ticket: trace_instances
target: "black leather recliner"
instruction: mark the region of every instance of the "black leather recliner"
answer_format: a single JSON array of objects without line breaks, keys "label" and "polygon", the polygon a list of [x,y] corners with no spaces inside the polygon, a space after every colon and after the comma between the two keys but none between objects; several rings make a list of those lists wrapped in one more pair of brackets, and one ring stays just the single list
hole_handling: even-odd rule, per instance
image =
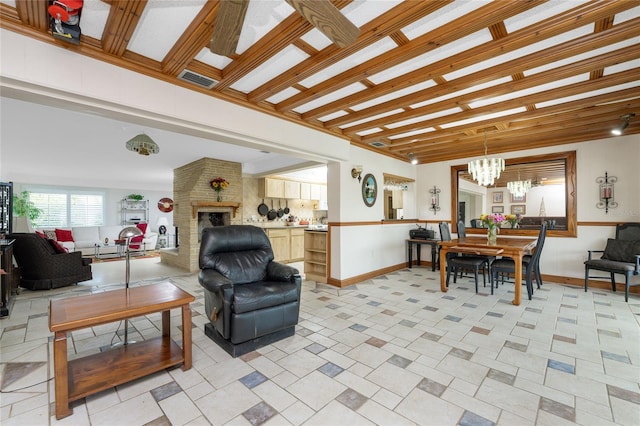
[{"label": "black leather recliner", "polygon": [[301,287],[301,276],[296,268],[273,261],[274,257],[270,242],[263,229],[248,224],[205,228],[202,233],[199,257],[199,282],[205,289],[205,310],[210,322],[205,325],[205,334],[213,340],[234,357],[241,355],[294,334],[299,315]]}]

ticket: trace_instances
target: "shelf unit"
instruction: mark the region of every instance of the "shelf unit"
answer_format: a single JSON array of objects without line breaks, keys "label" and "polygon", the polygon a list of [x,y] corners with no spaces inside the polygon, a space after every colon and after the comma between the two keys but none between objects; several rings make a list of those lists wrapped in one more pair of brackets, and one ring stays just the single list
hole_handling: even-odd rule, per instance
[{"label": "shelf unit", "polygon": [[304,244],[304,270],[306,278],[307,279],[322,283],[326,283],[328,274],[327,267],[327,231],[310,231],[305,231]]},{"label": "shelf unit", "polygon": [[121,225],[130,225],[140,223],[149,223],[149,200],[134,200],[125,198],[121,200]]}]

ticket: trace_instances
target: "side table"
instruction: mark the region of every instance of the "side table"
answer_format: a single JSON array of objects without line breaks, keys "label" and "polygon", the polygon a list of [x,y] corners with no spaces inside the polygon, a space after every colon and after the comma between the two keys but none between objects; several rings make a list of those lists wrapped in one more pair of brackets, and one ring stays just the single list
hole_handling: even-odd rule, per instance
[{"label": "side table", "polygon": [[[61,299],[50,300],[49,328],[55,335],[53,345],[55,384],[55,404],[56,418],[60,419],[72,414],[73,410],[69,407],[69,403],[95,393],[150,374],[181,363],[183,371],[190,369],[192,361],[192,329],[190,304],[196,298],[169,282]],[[67,334],[72,331],[153,313],[162,312],[162,334],[158,337],[117,347],[113,349],[68,361],[67,356]],[[180,308],[182,312],[182,349],[170,338],[170,309]]]}]

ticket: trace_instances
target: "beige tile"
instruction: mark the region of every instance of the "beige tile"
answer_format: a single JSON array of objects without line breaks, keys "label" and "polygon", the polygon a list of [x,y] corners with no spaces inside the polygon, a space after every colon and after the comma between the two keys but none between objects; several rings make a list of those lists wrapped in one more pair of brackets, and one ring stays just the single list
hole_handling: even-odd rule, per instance
[{"label": "beige tile", "polygon": [[208,421],[213,425],[222,425],[229,421],[260,402],[260,399],[252,392],[239,382],[234,382],[218,390],[195,401],[196,405]]},{"label": "beige tile", "polygon": [[534,421],[536,418],[540,398],[536,395],[513,387],[509,385],[490,379],[485,379],[477,393],[479,399],[489,404],[492,404],[502,409],[510,412],[516,415]]},{"label": "beige tile", "polygon": [[291,406],[284,410],[281,414],[287,421],[294,425],[300,425],[316,413],[310,407],[303,403],[298,401]]},{"label": "beige tile", "polygon": [[254,393],[260,397],[265,402],[279,412],[281,412],[292,405],[297,401],[295,397],[288,392],[271,381],[266,381],[257,386],[252,389]]},{"label": "beige tile", "polygon": [[327,404],[347,388],[347,387],[331,379],[327,376],[317,371],[315,371],[289,386],[286,390],[310,407],[316,411],[323,407]]},{"label": "beige tile", "polygon": [[394,411],[401,415],[418,424],[424,424],[427,418],[429,423],[436,425],[456,425],[464,413],[464,409],[418,389],[414,389],[397,407]]},{"label": "beige tile", "polygon": [[384,363],[364,378],[401,396],[405,396],[421,381],[422,377],[412,372],[389,363]]},{"label": "beige tile", "polygon": [[372,422],[377,425],[385,425],[404,426],[415,425],[415,423],[374,401],[370,400],[362,405],[357,411],[360,414]]},{"label": "beige tile", "polygon": [[173,426],[184,425],[194,420],[202,415],[200,411],[189,397],[184,392],[180,392],[158,402],[161,408]]},{"label": "beige tile", "polygon": [[133,424],[142,425],[151,421],[163,415],[162,411],[149,392],[141,394],[90,416],[91,425],[100,426],[109,426],[118,424],[122,425],[126,424],[133,425]]},{"label": "beige tile", "polygon": [[375,423],[369,421],[364,417],[353,411],[336,401],[331,401],[327,406],[320,410],[304,423],[305,426],[316,426],[339,425],[375,425]]}]

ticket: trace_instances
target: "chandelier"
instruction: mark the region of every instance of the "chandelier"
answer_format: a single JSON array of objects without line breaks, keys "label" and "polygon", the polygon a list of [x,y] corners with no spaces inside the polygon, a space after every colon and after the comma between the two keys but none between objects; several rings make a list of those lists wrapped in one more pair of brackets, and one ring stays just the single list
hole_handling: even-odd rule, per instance
[{"label": "chandelier", "polygon": [[516,197],[523,197],[531,188],[531,180],[521,180],[520,171],[518,169],[518,181],[511,181],[507,183],[507,188],[512,195]]},{"label": "chandelier", "polygon": [[489,186],[494,184],[495,180],[499,178],[501,173],[505,168],[505,161],[501,158],[487,158],[487,135],[485,130],[484,146],[485,152],[485,158],[481,159],[473,160],[468,163],[468,171],[479,185],[484,186]]},{"label": "chandelier", "polygon": [[126,142],[126,148],[131,151],[139,153],[141,155],[147,156],[151,154],[155,154],[159,153],[159,147],[150,137],[143,133],[134,137]]}]

